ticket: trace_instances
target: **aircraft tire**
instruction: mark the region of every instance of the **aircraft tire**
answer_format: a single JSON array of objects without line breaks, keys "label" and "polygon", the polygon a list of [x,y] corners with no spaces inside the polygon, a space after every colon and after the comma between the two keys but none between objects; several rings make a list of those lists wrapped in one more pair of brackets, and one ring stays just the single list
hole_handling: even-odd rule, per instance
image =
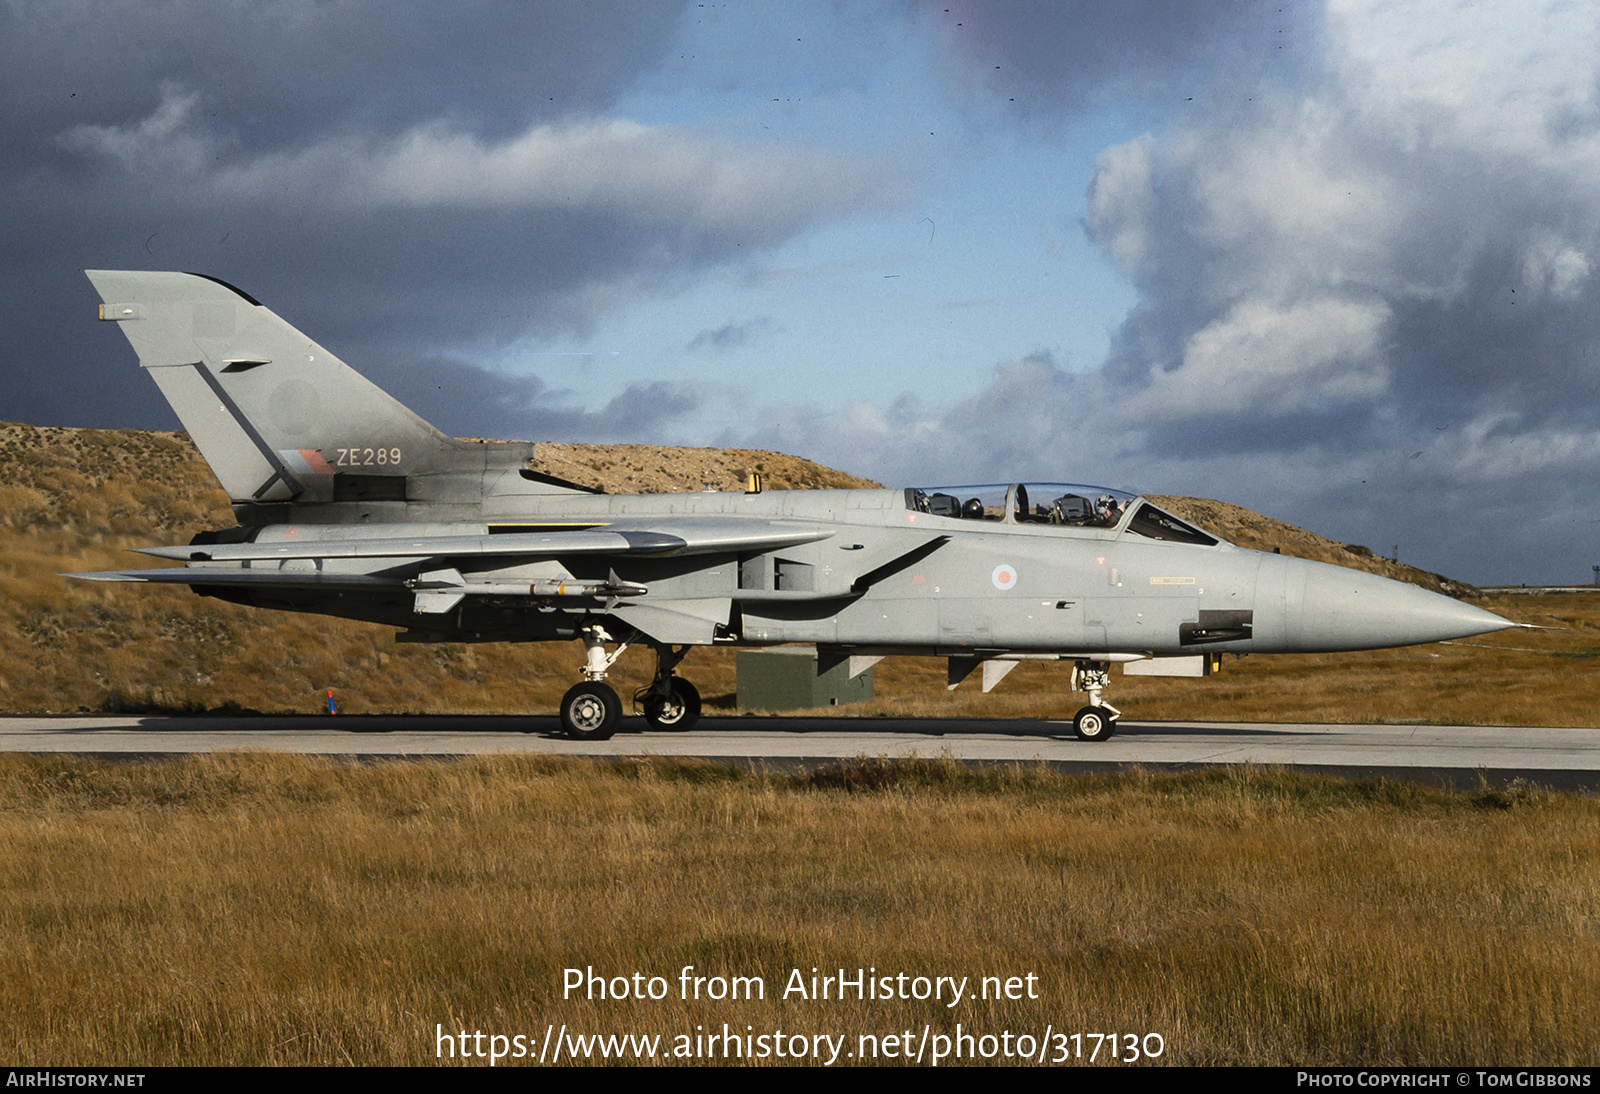
[{"label": "aircraft tire", "polygon": [[694,727],[702,711],[702,699],[697,689],[690,681],[674,676],[670,680],[671,696],[652,695],[644,701],[644,714],[648,724],[653,730],[673,732],[686,732]]},{"label": "aircraft tire", "polygon": [[1088,706],[1079,710],[1073,720],[1074,731],[1078,739],[1089,742],[1102,742],[1110,739],[1115,731],[1115,718],[1107,708],[1095,706]]},{"label": "aircraft tire", "polygon": [[569,739],[589,741],[607,740],[613,736],[621,716],[621,702],[616,692],[607,684],[597,681],[588,681],[575,685],[564,694],[560,707],[560,719],[564,730]]}]

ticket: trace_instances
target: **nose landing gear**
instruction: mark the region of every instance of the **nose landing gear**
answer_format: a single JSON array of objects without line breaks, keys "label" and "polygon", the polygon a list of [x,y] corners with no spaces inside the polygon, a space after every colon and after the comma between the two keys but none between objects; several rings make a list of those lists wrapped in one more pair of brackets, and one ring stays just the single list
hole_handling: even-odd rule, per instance
[{"label": "nose landing gear", "polygon": [[1117,721],[1122,713],[1104,701],[1103,694],[1110,684],[1110,666],[1108,662],[1090,661],[1079,661],[1074,664],[1072,684],[1073,690],[1082,690],[1088,694],[1089,704],[1078,711],[1073,720],[1074,733],[1081,740],[1095,742],[1107,741],[1114,735]]},{"label": "nose landing gear", "polygon": [[637,632],[607,655],[604,644],[612,639],[602,626],[590,625],[582,628],[581,633],[586,650],[586,662],[583,672],[584,680],[567,691],[561,700],[559,713],[563,731],[573,740],[595,741],[609,739],[615,732],[622,713],[621,701],[614,689],[603,681],[610,668],[624,651]]}]

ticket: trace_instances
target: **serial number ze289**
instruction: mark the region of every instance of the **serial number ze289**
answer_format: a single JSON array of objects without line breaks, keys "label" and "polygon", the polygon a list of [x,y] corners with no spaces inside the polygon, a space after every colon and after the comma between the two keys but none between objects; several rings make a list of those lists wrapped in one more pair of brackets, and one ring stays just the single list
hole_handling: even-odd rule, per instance
[{"label": "serial number ze289", "polygon": [[334,466],[340,467],[379,466],[397,465],[401,460],[401,449],[397,447],[391,448],[351,447],[353,448],[337,448]]}]

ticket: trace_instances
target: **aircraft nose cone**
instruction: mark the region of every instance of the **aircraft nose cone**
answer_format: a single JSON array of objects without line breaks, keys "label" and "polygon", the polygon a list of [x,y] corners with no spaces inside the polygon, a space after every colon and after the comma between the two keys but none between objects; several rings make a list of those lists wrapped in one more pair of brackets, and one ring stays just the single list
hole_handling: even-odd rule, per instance
[{"label": "aircraft nose cone", "polygon": [[1311,653],[1395,647],[1429,643],[1487,633],[1513,626],[1511,622],[1492,613],[1420,587],[1353,569],[1306,561],[1299,609],[1300,648]]}]

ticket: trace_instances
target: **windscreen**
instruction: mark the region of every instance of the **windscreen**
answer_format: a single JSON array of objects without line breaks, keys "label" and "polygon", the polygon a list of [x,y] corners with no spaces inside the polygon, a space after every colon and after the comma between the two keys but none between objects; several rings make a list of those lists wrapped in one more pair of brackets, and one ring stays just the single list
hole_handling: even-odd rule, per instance
[{"label": "windscreen", "polygon": [[1189,525],[1147,502],[1143,502],[1129,523],[1128,529],[1130,533],[1158,540],[1212,546],[1218,542],[1215,538]]}]

